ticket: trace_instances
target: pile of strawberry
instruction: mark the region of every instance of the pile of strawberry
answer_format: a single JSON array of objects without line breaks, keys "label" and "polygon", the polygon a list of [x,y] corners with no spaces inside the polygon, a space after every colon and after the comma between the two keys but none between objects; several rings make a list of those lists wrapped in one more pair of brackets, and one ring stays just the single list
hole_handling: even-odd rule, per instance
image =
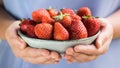
[{"label": "pile of strawberry", "polygon": [[22,20],[21,24],[20,25],[20,29],[22,32],[23,33],[30,37],[34,38],[38,38],[48,40],[73,40],[78,39],[85,38],[95,35],[100,29],[100,22],[97,18],[92,16],[91,11],[88,7],[81,7],[81,8],[76,11],[78,12],[74,12],[72,9],[68,8],[64,8],[59,11],[55,9],[44,9],[44,8],[36,10],[32,12],[32,20],[30,19],[26,19]]}]

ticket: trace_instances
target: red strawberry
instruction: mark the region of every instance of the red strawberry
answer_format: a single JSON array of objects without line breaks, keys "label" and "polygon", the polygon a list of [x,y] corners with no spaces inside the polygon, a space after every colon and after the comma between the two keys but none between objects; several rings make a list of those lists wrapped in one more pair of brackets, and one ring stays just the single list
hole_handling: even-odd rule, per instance
[{"label": "red strawberry", "polygon": [[76,14],[72,14],[74,15],[71,15],[72,20],[81,20],[81,17]]},{"label": "red strawberry", "polygon": [[52,17],[57,21],[59,22],[66,28],[68,28],[71,24],[72,19],[71,18],[69,14],[62,14],[60,11],[60,14],[56,16]]},{"label": "red strawberry", "polygon": [[62,11],[61,12],[64,14],[68,14],[72,15],[76,13],[71,9],[69,8],[64,8],[60,10]]},{"label": "red strawberry", "polygon": [[90,17],[90,18],[84,20],[84,22],[83,22],[86,28],[87,28],[88,34],[89,37],[95,35],[100,29],[101,23],[98,19],[94,17]]},{"label": "red strawberry", "polygon": [[41,24],[37,24],[34,29],[35,33],[38,38],[45,39],[51,39],[52,37],[52,30],[53,28],[51,24],[45,23],[39,23]]},{"label": "red strawberry", "polygon": [[81,21],[81,17],[76,14],[72,9],[68,8],[63,8],[65,9],[61,9],[61,12],[64,14],[69,14],[70,15],[72,19],[80,19]]},{"label": "red strawberry", "polygon": [[24,33],[26,33],[28,24],[20,24],[20,30]]},{"label": "red strawberry", "polygon": [[55,22],[54,27],[54,39],[57,40],[68,40],[69,38],[69,33],[68,32],[59,22]]},{"label": "red strawberry", "polygon": [[58,15],[58,11],[55,9],[51,8],[49,9],[48,10],[48,11],[51,17],[53,18],[53,17]]},{"label": "red strawberry", "polygon": [[20,26],[20,30],[24,33],[31,37],[36,37],[34,31],[34,27],[36,24],[37,23],[32,20],[28,19],[25,19],[21,21]]},{"label": "red strawberry", "polygon": [[87,31],[83,23],[79,20],[73,20],[69,29],[70,37],[70,39],[76,40],[75,39],[87,38],[88,34],[87,35]]},{"label": "red strawberry", "polygon": [[85,16],[91,16],[91,10],[87,7],[83,7],[79,9],[78,9],[77,13],[80,17]]},{"label": "red strawberry", "polygon": [[28,36],[31,37],[36,37],[36,36],[34,32],[34,25],[28,24],[21,24],[20,26],[20,30]]},{"label": "red strawberry", "polygon": [[69,28],[71,24],[72,19],[71,18],[69,15],[65,15],[67,16],[64,16],[62,20],[60,21],[61,23],[65,28]]},{"label": "red strawberry", "polygon": [[32,20],[28,19],[25,19],[21,20],[21,21],[20,25],[25,24],[37,25],[36,24],[36,22]]},{"label": "red strawberry", "polygon": [[54,24],[54,22],[55,20],[50,17],[42,17],[43,19],[42,18],[42,23],[45,23]]},{"label": "red strawberry", "polygon": [[34,30],[34,27],[36,26],[31,25],[27,25],[27,31],[26,32],[28,36],[32,37],[36,37]]},{"label": "red strawberry", "polygon": [[47,10],[45,9],[40,9],[32,12],[32,16],[33,20],[37,22],[48,23],[53,24],[54,21],[50,16]]}]

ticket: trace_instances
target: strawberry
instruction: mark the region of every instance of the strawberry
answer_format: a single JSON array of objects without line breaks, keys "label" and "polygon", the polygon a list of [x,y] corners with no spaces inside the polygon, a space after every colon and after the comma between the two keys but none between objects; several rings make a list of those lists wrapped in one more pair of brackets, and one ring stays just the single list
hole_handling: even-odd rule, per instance
[{"label": "strawberry", "polygon": [[61,12],[64,14],[69,14],[70,15],[72,19],[80,19],[81,21],[81,17],[78,16],[72,9],[68,8],[64,8],[60,10],[62,11]]},{"label": "strawberry", "polygon": [[20,25],[20,30],[24,33],[31,37],[36,37],[34,31],[34,27],[36,24],[37,23],[32,20],[28,19],[24,19],[24,21],[23,19],[19,25]]},{"label": "strawberry", "polygon": [[71,24],[72,19],[71,19],[70,15],[65,13],[64,15],[61,11],[60,14],[56,16],[53,17],[55,20],[56,21],[60,22],[65,28],[68,28]]},{"label": "strawberry", "polygon": [[70,28],[69,27],[71,24],[72,19],[71,18],[69,15],[65,15],[67,16],[64,16],[62,20],[60,21],[62,25],[66,28]]},{"label": "strawberry", "polygon": [[84,23],[84,24],[87,29],[88,35],[89,37],[95,35],[100,29],[101,23],[97,18],[93,17],[88,17],[90,18],[85,19],[83,23]]},{"label": "strawberry", "polygon": [[20,30],[28,36],[31,37],[36,37],[36,36],[34,32],[34,25],[28,24],[21,24],[20,26]]},{"label": "strawberry", "polygon": [[42,23],[46,23],[53,24],[55,20],[49,17],[42,17],[43,19],[42,18]]},{"label": "strawberry", "polygon": [[52,32],[53,28],[51,24],[45,23],[39,23],[41,24],[37,24],[34,29],[36,36],[41,39],[47,39],[48,40],[52,38]]},{"label": "strawberry", "polygon": [[62,14],[60,11],[60,14],[56,16],[52,17],[54,18],[56,22],[60,22],[65,28],[68,28],[71,24],[72,19],[71,18],[68,14]]},{"label": "strawberry", "polygon": [[69,27],[70,39],[76,40],[75,39],[87,38],[88,34],[87,35],[87,31],[84,25],[81,20],[72,20],[72,22],[70,28]]},{"label": "strawberry", "polygon": [[36,26],[31,25],[27,25],[27,27],[26,34],[30,37],[36,37],[34,30],[34,27]]},{"label": "strawberry", "polygon": [[76,14],[72,14],[74,15],[71,15],[72,20],[81,20],[81,17]]},{"label": "strawberry", "polygon": [[61,12],[64,14],[68,14],[72,15],[76,13],[71,9],[69,8],[64,8],[60,10],[62,11]]},{"label": "strawberry", "polygon": [[21,21],[20,25],[25,24],[37,25],[36,24],[36,22],[32,20],[28,19],[25,19],[21,20]]},{"label": "strawberry", "polygon": [[80,17],[85,16],[91,16],[91,10],[87,7],[81,7],[83,8],[79,8],[77,12],[77,13]]},{"label": "strawberry", "polygon": [[20,24],[20,30],[24,33],[26,33],[27,29],[27,26],[30,24]]},{"label": "strawberry", "polygon": [[68,40],[69,38],[69,34],[67,30],[63,27],[61,23],[57,22],[55,22],[54,27],[54,39],[57,40]]},{"label": "strawberry", "polygon": [[54,20],[51,18],[47,10],[43,8],[44,9],[40,9],[32,12],[32,16],[33,20],[37,22],[48,23],[53,24]]},{"label": "strawberry", "polygon": [[50,8],[48,9],[47,10],[50,15],[52,19],[53,17],[58,15],[58,11],[56,9]]}]

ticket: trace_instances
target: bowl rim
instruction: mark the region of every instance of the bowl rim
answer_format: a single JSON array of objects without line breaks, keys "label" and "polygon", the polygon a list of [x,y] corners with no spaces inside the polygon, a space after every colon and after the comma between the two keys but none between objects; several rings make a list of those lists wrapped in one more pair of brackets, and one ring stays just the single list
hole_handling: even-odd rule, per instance
[{"label": "bowl rim", "polygon": [[54,42],[52,41],[57,42],[68,42],[80,40],[87,40],[88,39],[99,35],[101,31],[99,30],[95,35],[85,38],[78,39],[74,40],[67,40],[63,41],[59,40],[46,40],[37,38],[33,38],[26,35],[22,33],[20,29],[19,28],[17,32],[20,37],[23,36],[30,39],[38,40],[45,41],[49,41]]}]

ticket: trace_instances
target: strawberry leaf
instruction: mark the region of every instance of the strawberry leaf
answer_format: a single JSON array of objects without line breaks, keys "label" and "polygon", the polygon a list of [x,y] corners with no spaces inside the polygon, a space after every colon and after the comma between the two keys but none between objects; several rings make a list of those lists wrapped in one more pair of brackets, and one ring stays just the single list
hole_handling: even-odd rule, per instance
[{"label": "strawberry leaf", "polygon": [[64,13],[66,14],[62,14],[62,12],[60,12],[59,15],[53,17],[55,20],[59,22],[60,21],[64,18],[62,17],[69,15],[69,14]]}]

